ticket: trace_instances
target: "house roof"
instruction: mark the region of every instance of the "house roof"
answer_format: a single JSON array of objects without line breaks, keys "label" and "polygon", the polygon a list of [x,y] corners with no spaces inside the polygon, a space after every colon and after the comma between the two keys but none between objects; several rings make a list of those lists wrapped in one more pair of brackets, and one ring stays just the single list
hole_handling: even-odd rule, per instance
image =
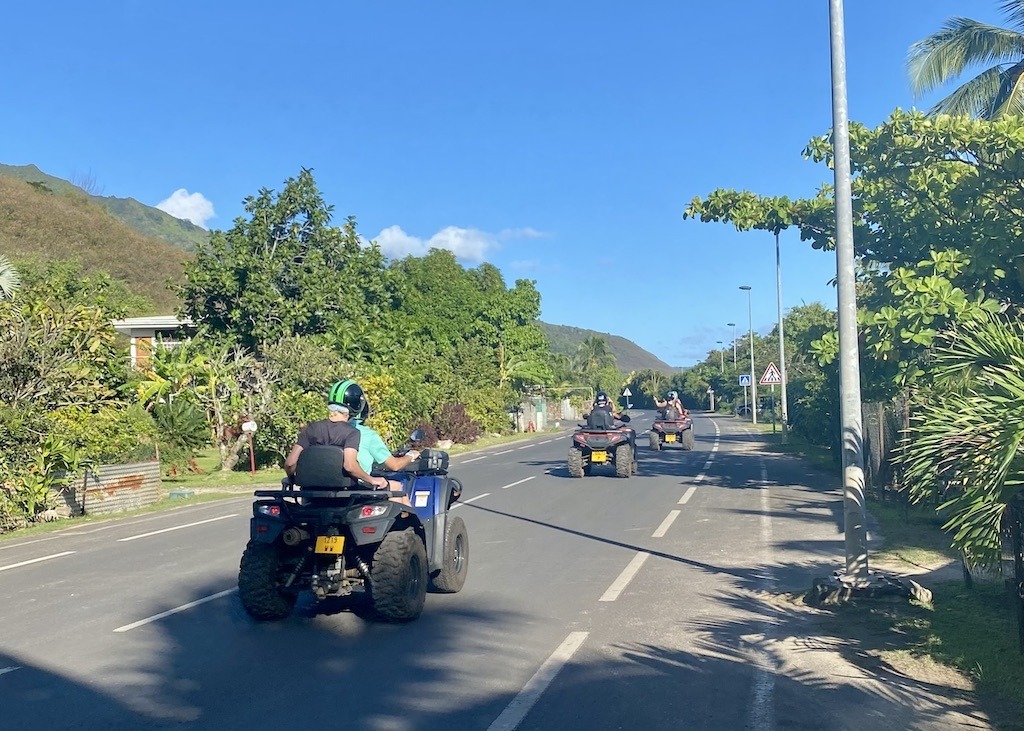
[{"label": "house roof", "polygon": [[192,321],[187,318],[180,318],[175,315],[156,315],[154,316],[128,318],[111,322],[113,327],[120,332],[127,333],[137,329],[175,329],[183,327],[189,327],[193,325]]}]

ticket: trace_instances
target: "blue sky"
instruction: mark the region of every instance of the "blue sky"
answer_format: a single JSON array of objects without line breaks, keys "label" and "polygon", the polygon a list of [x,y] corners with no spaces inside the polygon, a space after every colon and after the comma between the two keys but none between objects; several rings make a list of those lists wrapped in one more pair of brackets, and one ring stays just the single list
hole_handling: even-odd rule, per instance
[{"label": "blue sky", "polygon": [[[91,173],[105,195],[128,196],[194,217],[210,228],[228,228],[245,197],[310,167],[338,216],[356,215],[362,233],[396,255],[436,245],[454,249],[469,266],[485,259],[500,267],[509,283],[520,276],[537,280],[545,320],[627,336],[673,365],[691,365],[732,334],[726,322],[748,323],[742,283],[752,285],[754,329],[765,333],[775,321],[774,247],[771,235],[680,219],[689,199],[722,186],[773,194],[810,195],[828,176],[828,170],[801,158],[806,141],[831,126],[827,0],[736,0],[732,2],[563,0],[500,2],[465,0],[177,2],[41,2],[7,7],[1,67],[0,163],[33,164],[62,178]],[[905,71],[906,48],[955,14],[998,23],[997,3],[972,0],[864,0],[846,2],[850,117],[872,125],[913,102]],[[793,233],[783,236],[784,307],[819,301],[835,307],[834,256],[812,250]]]}]

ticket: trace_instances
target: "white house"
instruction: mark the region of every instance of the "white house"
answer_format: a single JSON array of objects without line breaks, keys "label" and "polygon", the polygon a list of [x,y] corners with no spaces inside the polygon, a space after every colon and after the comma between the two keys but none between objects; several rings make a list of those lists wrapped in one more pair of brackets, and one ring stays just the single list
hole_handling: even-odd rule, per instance
[{"label": "white house", "polygon": [[158,315],[154,316],[129,318],[113,321],[112,325],[120,333],[128,337],[130,341],[130,358],[133,367],[140,367],[145,365],[154,346],[171,347],[179,344],[188,338],[194,327],[190,320],[178,318],[174,315]]}]

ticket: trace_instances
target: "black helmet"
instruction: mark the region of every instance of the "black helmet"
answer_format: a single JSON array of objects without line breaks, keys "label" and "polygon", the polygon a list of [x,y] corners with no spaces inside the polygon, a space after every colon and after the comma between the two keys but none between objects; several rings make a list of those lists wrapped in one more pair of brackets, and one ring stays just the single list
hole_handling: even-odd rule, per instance
[{"label": "black helmet", "polygon": [[599,391],[596,396],[595,400],[595,404],[601,406],[605,405],[610,402],[607,393],[603,391]]},{"label": "black helmet", "polygon": [[348,409],[351,420],[360,420],[365,418],[369,410],[369,406],[361,386],[353,380],[335,382],[330,389],[328,396],[328,404],[344,405]]}]

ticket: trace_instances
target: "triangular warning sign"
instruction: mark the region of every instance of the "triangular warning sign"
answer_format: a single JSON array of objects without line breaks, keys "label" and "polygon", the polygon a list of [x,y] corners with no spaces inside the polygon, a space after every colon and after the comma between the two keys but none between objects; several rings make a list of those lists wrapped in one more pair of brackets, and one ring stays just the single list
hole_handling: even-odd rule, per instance
[{"label": "triangular warning sign", "polygon": [[782,384],[782,375],[776,364],[771,362],[758,382],[763,385],[778,385]]}]

